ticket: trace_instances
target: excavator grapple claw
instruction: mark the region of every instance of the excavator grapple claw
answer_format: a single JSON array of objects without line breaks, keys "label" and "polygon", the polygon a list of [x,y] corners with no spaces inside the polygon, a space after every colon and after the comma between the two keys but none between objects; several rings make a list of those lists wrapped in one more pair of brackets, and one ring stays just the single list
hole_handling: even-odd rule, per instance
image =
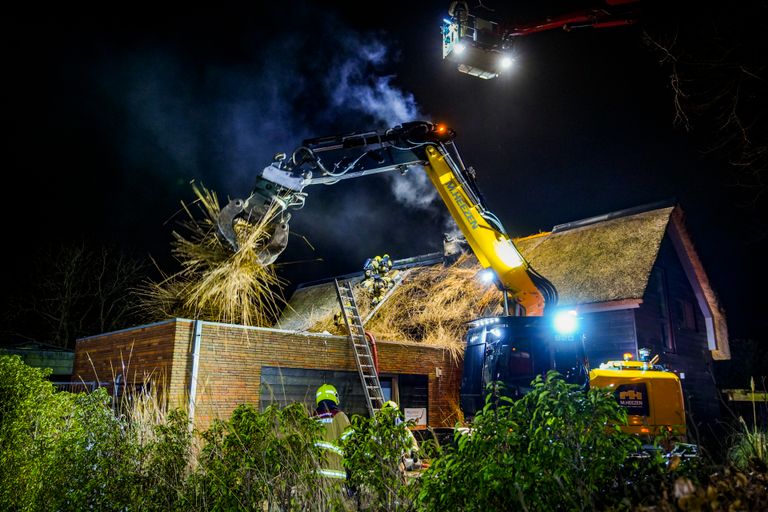
[{"label": "excavator grapple claw", "polygon": [[264,266],[272,264],[285,249],[288,243],[289,233],[289,224],[290,214],[285,213],[282,217],[276,220],[269,232],[269,242],[259,251],[258,258],[259,263]]},{"label": "excavator grapple claw", "polygon": [[[259,197],[252,196],[245,200],[232,198],[226,206],[222,208],[217,219],[217,229],[220,236],[236,253],[241,249],[235,228],[235,223],[239,221],[255,225],[265,222],[264,216],[270,215],[269,210],[262,205]],[[257,261],[264,266],[272,264],[285,249],[288,242],[290,213],[282,211],[264,225],[267,241],[263,246],[256,247],[257,252]]]},{"label": "excavator grapple claw", "polygon": [[234,228],[234,223],[236,218],[243,213],[245,202],[241,199],[232,199],[225,207],[221,209],[217,219],[217,228],[220,235],[231,247],[235,252],[239,250],[239,246]]}]

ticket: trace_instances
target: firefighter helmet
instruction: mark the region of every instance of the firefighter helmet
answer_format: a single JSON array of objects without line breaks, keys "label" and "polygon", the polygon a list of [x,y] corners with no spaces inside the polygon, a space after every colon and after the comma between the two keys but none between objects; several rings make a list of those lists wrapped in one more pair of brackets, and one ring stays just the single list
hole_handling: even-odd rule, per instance
[{"label": "firefighter helmet", "polygon": [[329,400],[333,402],[338,405],[339,401],[338,393],[336,389],[333,385],[328,384],[324,384],[318,388],[316,394],[316,404],[320,404],[321,400]]}]

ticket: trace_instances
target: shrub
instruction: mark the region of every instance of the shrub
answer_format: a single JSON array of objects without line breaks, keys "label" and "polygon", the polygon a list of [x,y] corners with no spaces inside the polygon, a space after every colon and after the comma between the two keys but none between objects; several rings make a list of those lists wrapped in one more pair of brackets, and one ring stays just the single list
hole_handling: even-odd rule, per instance
[{"label": "shrub", "polygon": [[76,395],[56,391],[42,370],[27,367],[18,356],[0,356],[0,510],[348,510],[354,508],[369,510],[639,510],[765,510],[768,505],[768,479],[764,466],[765,433],[745,427],[730,454],[739,468],[717,466],[702,458],[688,461],[658,452],[646,458],[627,457],[639,448],[639,441],[618,429],[627,417],[608,391],[596,389],[584,391],[553,373],[532,383],[533,391],[515,403],[493,392],[470,430],[456,432],[454,446],[431,447],[436,458],[421,478],[407,483],[400,462],[410,446],[409,434],[398,410],[384,409],[371,418],[353,417],[351,433],[342,441],[350,487],[357,491],[357,504],[346,498],[342,488],[321,478],[317,472],[323,453],[315,446],[322,428],[300,403],[282,409],[272,406],[261,412],[251,405],[240,405],[228,421],[218,421],[201,436],[207,445],[197,452],[185,413],[168,412],[136,397],[124,415],[115,416],[106,390]]},{"label": "shrub", "polygon": [[[193,458],[192,445],[193,438],[186,413],[176,410],[168,412],[164,422],[151,426],[153,437],[141,444],[139,459],[143,461],[134,490],[132,501],[139,510],[188,510],[189,497],[191,489],[188,484]],[[137,421],[132,419],[132,427],[137,428]]]},{"label": "shrub", "polygon": [[352,429],[342,442],[344,453],[344,465],[349,474],[349,484],[357,493],[366,510],[407,510],[412,508],[404,474],[403,456],[411,449],[411,435],[400,411],[393,408],[386,407],[376,412],[373,418],[358,416],[352,417]]},{"label": "shrub", "polygon": [[55,442],[49,446],[41,476],[44,484],[40,495],[39,510],[123,510],[131,504],[131,493],[139,465],[137,444],[129,425],[124,419],[115,417],[110,405],[110,398],[105,389],[101,388],[89,394],[57,393],[57,397],[67,400],[67,409],[61,411],[60,423],[51,425]]},{"label": "shrub", "polygon": [[44,379],[49,372],[26,366],[18,356],[0,356],[0,510],[32,510],[42,487],[41,482],[49,451],[56,443],[60,419],[69,409],[69,399],[63,395],[56,395],[54,387]]},{"label": "shrub", "polygon": [[109,397],[102,388],[91,394],[76,395],[57,391],[45,378],[48,372],[26,366],[18,356],[0,356],[0,510],[75,510],[96,509],[100,510],[123,509],[130,501],[130,490],[136,451],[125,422],[115,417],[109,405]]},{"label": "shrub", "polygon": [[750,429],[744,425],[744,430],[735,434],[728,452],[728,460],[737,468],[743,470],[747,470],[751,468],[758,468],[764,470],[768,467],[768,433],[758,429]]},{"label": "shrub", "polygon": [[532,392],[514,402],[496,393],[490,394],[485,407],[476,417],[471,431],[456,431],[455,440],[456,448],[435,461],[421,479],[418,501],[425,510],[503,510],[520,508],[527,510],[592,510],[595,506],[597,493],[613,484],[616,475],[625,463],[628,455],[640,447],[637,439],[622,432],[619,426],[626,423],[626,412],[618,405],[610,392],[602,389],[581,390],[578,386],[566,383],[556,372],[550,372],[545,378],[537,377],[532,383]]},{"label": "shrub", "polygon": [[317,471],[323,455],[315,443],[319,438],[320,426],[308,413],[302,403],[294,403],[283,409],[271,405],[261,412],[251,405],[239,405],[229,421],[218,421],[202,435],[206,444],[200,456],[200,468],[194,476],[195,495],[194,500],[197,507],[214,510],[261,509],[265,506],[270,510],[329,510],[340,497],[339,493],[325,487]]}]

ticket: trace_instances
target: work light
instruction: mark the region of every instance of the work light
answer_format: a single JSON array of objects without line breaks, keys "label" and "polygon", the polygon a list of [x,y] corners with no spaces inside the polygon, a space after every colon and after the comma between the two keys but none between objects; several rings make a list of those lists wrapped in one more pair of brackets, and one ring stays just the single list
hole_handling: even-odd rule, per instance
[{"label": "work light", "polygon": [[500,61],[500,65],[501,69],[506,70],[511,69],[514,63],[514,59],[512,57],[508,56],[503,56]]},{"label": "work light", "polygon": [[573,310],[569,310],[567,311],[561,311],[557,313],[554,318],[554,328],[557,333],[561,335],[568,335],[573,334],[576,332],[578,325],[577,313]]}]

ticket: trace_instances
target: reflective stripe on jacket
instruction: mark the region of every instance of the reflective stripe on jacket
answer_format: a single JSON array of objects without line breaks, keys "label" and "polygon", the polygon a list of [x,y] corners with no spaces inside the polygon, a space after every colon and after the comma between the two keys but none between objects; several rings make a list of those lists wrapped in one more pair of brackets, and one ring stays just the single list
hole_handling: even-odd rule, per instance
[{"label": "reflective stripe on jacket", "polygon": [[315,445],[321,448],[324,452],[324,459],[319,473],[325,477],[339,479],[346,479],[346,473],[342,464],[344,452],[338,443],[347,428],[350,424],[349,420],[345,413],[337,410],[332,412],[327,412],[321,413],[315,416],[316,421],[323,425],[322,440],[317,441]]}]

